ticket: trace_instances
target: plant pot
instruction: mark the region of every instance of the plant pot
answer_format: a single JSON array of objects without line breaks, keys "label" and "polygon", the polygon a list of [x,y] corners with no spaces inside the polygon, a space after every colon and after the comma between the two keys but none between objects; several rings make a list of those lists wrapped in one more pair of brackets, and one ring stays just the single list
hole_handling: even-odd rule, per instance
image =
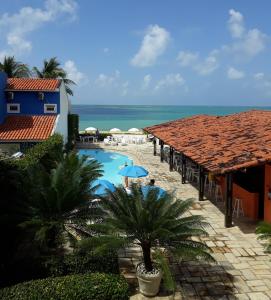
[{"label": "plant pot", "polygon": [[141,293],[146,296],[154,296],[158,294],[160,286],[161,279],[162,277],[162,273],[160,269],[155,269],[155,273],[149,273],[145,271],[142,271],[141,265],[142,267],[143,263],[138,264],[138,265],[136,269],[136,275],[138,280],[140,293]]}]

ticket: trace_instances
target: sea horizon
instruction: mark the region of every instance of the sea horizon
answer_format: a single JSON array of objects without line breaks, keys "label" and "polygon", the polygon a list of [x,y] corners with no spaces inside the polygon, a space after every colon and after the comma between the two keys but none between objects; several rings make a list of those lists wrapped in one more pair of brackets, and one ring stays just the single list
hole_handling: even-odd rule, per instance
[{"label": "sea horizon", "polygon": [[80,130],[83,130],[88,127],[94,127],[100,130],[109,130],[115,127],[125,131],[132,127],[141,128],[173,120],[200,114],[219,115],[217,116],[231,114],[254,109],[271,110],[271,106],[251,106],[253,105],[243,106],[209,105],[152,105],[144,104],[146,105],[126,104],[110,104],[106,105],[102,104],[72,104],[72,112],[78,114],[80,118],[79,125]]}]

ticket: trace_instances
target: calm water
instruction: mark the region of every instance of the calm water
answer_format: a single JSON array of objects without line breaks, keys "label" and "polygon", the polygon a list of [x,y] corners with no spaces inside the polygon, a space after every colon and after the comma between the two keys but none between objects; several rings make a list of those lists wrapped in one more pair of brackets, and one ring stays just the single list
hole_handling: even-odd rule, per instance
[{"label": "calm water", "polygon": [[109,181],[116,185],[122,184],[122,176],[118,175],[118,171],[127,163],[128,165],[132,165],[132,160],[128,157],[119,153],[112,152],[108,151],[92,149],[83,149],[79,150],[79,155],[86,155],[99,161],[103,166],[104,173],[101,179],[104,179]]},{"label": "calm water", "polygon": [[74,113],[78,114],[80,117],[80,131],[90,126],[104,130],[108,130],[115,127],[119,128],[122,130],[127,130],[132,127],[140,128],[164,122],[197,114],[224,115],[254,109],[266,109],[271,110],[271,107],[247,107],[229,106],[225,107],[221,106],[149,106],[140,105],[136,106],[124,105],[73,105],[72,109]]}]

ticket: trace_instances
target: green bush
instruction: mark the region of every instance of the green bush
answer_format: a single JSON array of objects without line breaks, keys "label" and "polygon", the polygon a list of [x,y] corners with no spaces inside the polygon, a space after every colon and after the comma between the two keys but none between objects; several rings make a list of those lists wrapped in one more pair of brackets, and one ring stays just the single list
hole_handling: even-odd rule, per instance
[{"label": "green bush", "polygon": [[115,300],[124,300],[129,299],[128,285],[124,278],[118,275],[98,273],[92,273],[94,274],[72,275],[61,277],[49,278],[38,280],[21,283],[11,287],[0,290],[0,299],[19,300]]},{"label": "green bush", "polygon": [[76,114],[69,114],[68,117],[68,142],[66,146],[67,150],[69,151],[73,149],[75,145],[76,140],[78,139],[79,129],[79,116]]},{"label": "green bush", "polygon": [[45,261],[45,267],[48,276],[61,276],[73,274],[79,274],[88,273],[101,272],[119,274],[118,258],[116,253],[109,253],[103,256],[99,255],[94,255],[90,253],[75,253],[73,254],[69,254],[62,257],[58,256],[54,257],[51,257]]},{"label": "green bush", "polygon": [[56,161],[60,160],[63,154],[63,137],[59,134],[55,134],[51,136],[51,137],[44,141],[35,145],[35,146],[27,150],[24,158],[15,161],[15,163],[18,167],[22,169],[26,169],[37,164],[41,164],[48,170],[52,169],[55,165]]}]

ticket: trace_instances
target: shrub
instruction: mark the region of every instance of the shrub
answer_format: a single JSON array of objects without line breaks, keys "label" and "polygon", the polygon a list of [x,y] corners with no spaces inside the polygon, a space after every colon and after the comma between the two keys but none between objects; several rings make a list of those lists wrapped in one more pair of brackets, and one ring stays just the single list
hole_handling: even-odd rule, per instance
[{"label": "shrub", "polygon": [[17,160],[15,162],[19,168],[23,169],[27,169],[28,167],[33,166],[40,163],[44,166],[47,171],[55,167],[55,163],[60,160],[63,154],[63,137],[59,134],[55,134],[43,142],[37,144],[33,147],[27,150],[23,159]]},{"label": "shrub", "polygon": [[94,255],[90,253],[75,253],[73,254],[69,254],[62,257],[59,256],[51,257],[45,261],[45,268],[47,271],[48,276],[61,276],[73,274],[78,274],[100,272],[111,273],[118,274],[119,272],[118,258],[116,253],[111,252],[102,256],[100,255]]},{"label": "shrub", "polygon": [[0,290],[0,299],[19,300],[65,300],[124,300],[129,299],[128,285],[123,277],[118,275],[98,273],[92,273],[94,274],[72,275],[61,277],[49,278],[21,283],[11,287]]},{"label": "shrub", "polygon": [[66,146],[66,149],[69,151],[73,149],[75,145],[75,143],[78,137],[79,131],[79,116],[76,114],[69,114],[68,117],[68,142]]}]

